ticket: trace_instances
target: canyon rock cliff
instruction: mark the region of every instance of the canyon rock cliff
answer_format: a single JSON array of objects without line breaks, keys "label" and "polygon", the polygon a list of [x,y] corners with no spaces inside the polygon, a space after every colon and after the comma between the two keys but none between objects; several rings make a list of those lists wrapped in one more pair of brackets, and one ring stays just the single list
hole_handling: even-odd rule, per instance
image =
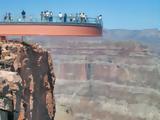
[{"label": "canyon rock cliff", "polygon": [[50,51],[51,54],[54,60],[55,72],[57,81],[55,86],[56,110],[57,110],[55,119],[58,120],[160,120],[160,59],[158,54],[153,51],[150,47],[145,44],[134,41],[129,40],[117,41],[105,41],[98,37],[91,37],[89,38],[81,37],[33,37],[29,39],[34,42],[37,42]]},{"label": "canyon rock cliff", "polygon": [[[0,108],[4,113],[4,111],[8,111],[6,115],[8,117],[12,119],[13,118],[19,120],[54,120],[55,112],[55,102],[53,93],[55,81],[55,77],[53,69],[52,60],[50,55],[47,51],[37,44],[30,45],[30,44],[23,42],[18,42],[14,41],[10,42],[6,42],[2,41],[0,44],[0,104]],[[5,116],[3,120],[7,119]]]}]

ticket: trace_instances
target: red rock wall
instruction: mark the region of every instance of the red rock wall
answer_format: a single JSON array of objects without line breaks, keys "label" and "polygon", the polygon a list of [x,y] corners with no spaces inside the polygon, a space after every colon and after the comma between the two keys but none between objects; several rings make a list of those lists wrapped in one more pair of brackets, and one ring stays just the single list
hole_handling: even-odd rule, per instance
[{"label": "red rock wall", "polygon": [[41,50],[43,49],[37,46],[26,46],[24,47],[19,49],[17,57],[15,61],[14,66],[15,70],[19,73],[22,79],[23,89],[22,96],[20,100],[21,106],[16,106],[21,108],[20,109],[21,113],[19,115],[19,120],[25,119],[32,120],[54,120],[55,110],[55,104],[53,92],[55,80],[55,78],[53,70],[52,61],[47,51]]}]

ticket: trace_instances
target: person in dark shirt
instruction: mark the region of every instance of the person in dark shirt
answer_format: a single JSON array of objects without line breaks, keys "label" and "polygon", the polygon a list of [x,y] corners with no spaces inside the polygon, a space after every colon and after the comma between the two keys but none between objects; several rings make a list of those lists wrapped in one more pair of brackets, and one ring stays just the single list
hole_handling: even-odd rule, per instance
[{"label": "person in dark shirt", "polygon": [[4,17],[4,22],[6,22],[8,17],[8,16],[7,12],[6,15]]},{"label": "person in dark shirt", "polygon": [[25,20],[26,16],[26,12],[23,10],[21,13],[23,20]]},{"label": "person in dark shirt", "polygon": [[53,20],[53,12],[51,10],[49,13],[49,22],[52,22]]},{"label": "person in dark shirt", "polygon": [[64,22],[67,22],[67,14],[65,12],[64,17]]},{"label": "person in dark shirt", "polygon": [[11,19],[11,13],[8,13],[8,18],[10,23],[11,21],[12,17]]},{"label": "person in dark shirt", "polygon": [[44,19],[44,12],[42,11],[40,15],[41,17],[41,21],[45,20]]}]

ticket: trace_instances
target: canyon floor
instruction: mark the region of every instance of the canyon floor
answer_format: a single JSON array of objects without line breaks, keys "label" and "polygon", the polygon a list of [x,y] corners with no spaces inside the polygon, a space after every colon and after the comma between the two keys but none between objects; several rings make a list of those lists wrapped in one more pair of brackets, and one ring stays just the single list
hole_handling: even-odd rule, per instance
[{"label": "canyon floor", "polygon": [[93,39],[92,38],[56,37],[52,38],[38,37],[29,37],[27,42],[37,42],[47,49],[51,53],[53,60],[56,77],[56,82],[54,94],[55,94],[57,109],[56,116],[55,120],[160,120],[160,58],[150,47],[138,42],[126,40],[122,41],[105,41],[98,37]]}]

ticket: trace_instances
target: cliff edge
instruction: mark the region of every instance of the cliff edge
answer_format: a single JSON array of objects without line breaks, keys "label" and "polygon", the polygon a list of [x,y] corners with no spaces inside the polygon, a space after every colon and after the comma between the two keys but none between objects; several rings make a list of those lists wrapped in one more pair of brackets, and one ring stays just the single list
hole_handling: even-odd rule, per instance
[{"label": "cliff edge", "polygon": [[23,42],[18,42],[14,41],[10,42],[6,42],[2,41],[1,43],[0,41],[0,104],[0,113],[1,111],[5,114],[3,119],[8,118],[22,120],[54,120],[55,112],[55,102],[53,93],[55,81],[55,77],[53,69],[52,60],[48,52],[42,48],[42,47],[37,44],[30,45],[30,44]]}]

